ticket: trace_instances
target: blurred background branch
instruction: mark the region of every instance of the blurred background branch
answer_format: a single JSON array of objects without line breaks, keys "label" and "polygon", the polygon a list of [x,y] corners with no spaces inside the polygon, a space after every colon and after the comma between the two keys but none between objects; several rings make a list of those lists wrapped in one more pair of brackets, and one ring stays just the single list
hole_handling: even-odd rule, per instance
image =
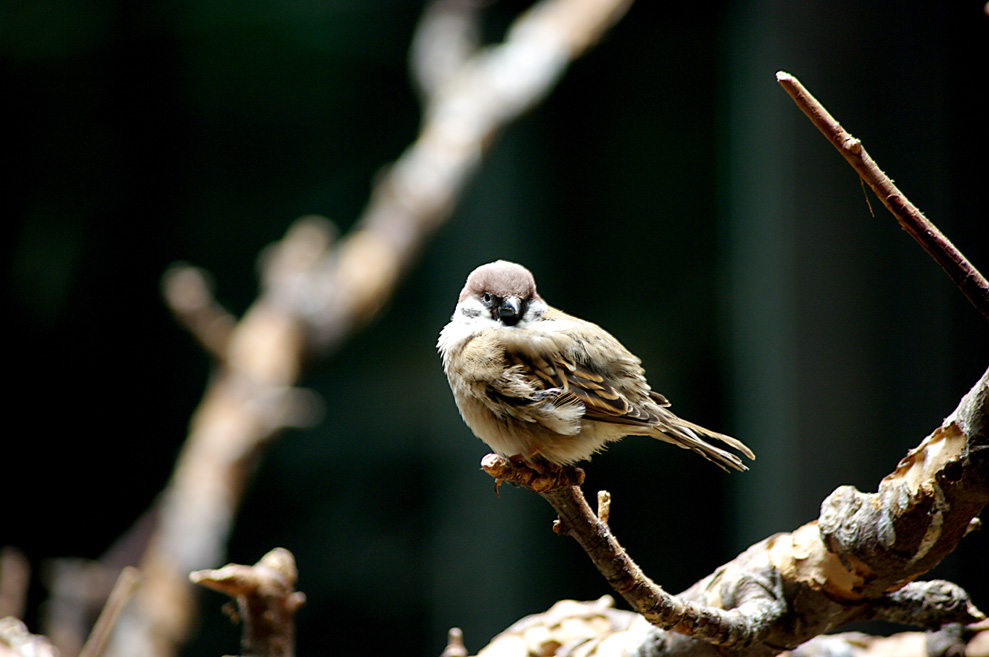
[{"label": "blurred background branch", "polygon": [[[138,565],[144,578],[133,602],[120,618],[108,648],[108,655],[170,656],[187,640],[196,607],[187,574],[218,563],[223,557],[234,520],[262,447],[285,426],[305,426],[313,413],[305,413],[304,395],[293,389],[312,351],[325,355],[366,324],[385,303],[431,233],[447,219],[463,187],[479,165],[483,152],[499,129],[544,97],[569,63],[595,41],[628,8],[628,1],[544,0],[522,14],[510,28],[503,43],[470,53],[458,67],[439,72],[425,60],[414,65],[421,79],[430,79],[421,131],[413,145],[377,179],[369,204],[353,228],[338,241],[329,222],[309,216],[296,223],[281,242],[265,250],[261,263],[261,294],[237,322],[211,296],[203,275],[187,267],[174,268],[164,277],[164,296],[175,313],[217,360],[216,367],[202,401],[193,415],[188,438],[157,508],[157,522]],[[444,0],[427,11],[420,29],[428,29],[458,7]],[[421,36],[412,52],[425,55]],[[432,62],[444,61],[433,52]]]},{"label": "blurred background branch", "polygon": [[[571,66],[542,104],[486,145],[486,160],[377,317],[335,353],[330,337],[291,386],[239,390],[267,423],[307,425],[321,412],[325,421],[267,445],[264,459],[245,458],[242,506],[218,562],[252,563],[276,544],[296,554],[307,599],[298,622],[354,632],[300,633],[300,655],[363,650],[384,625],[405,637],[411,653],[440,654],[448,628],[460,625],[470,652],[525,613],[548,608],[559,598],[597,599],[605,590],[585,556],[544,531],[549,512],[542,501],[503,486],[499,498],[475,465],[486,450],[463,428],[432,347],[466,272],[499,256],[528,264],[557,304],[613,329],[681,413],[749,441],[761,458],[744,478],[727,479],[676,451],[623,442],[591,462],[587,485],[609,489],[619,501],[609,523],[644,569],[672,590],[681,590],[749,545],[818,514],[821,499],[840,481],[867,490],[911,444],[903,439],[936,424],[985,368],[989,355],[984,322],[889,221],[871,220],[856,178],[780,93],[772,72],[787,67],[820,96],[977,266],[989,261],[984,202],[986,136],[980,90],[989,41],[982,5],[911,1],[896,8],[858,3],[635,3],[590,56]],[[258,298],[257,279],[246,271],[263,247],[288,237],[285,218],[317,213],[333,218],[299,223],[301,259],[323,233],[339,247],[368,206],[368,186],[406,146],[426,117],[408,80],[410,40],[423,11],[421,0],[271,3],[53,2],[12,4],[1,16],[0,57],[9,121],[4,265],[14,412],[29,428],[5,439],[3,461],[17,476],[0,480],[7,506],[0,542],[18,545],[35,573],[60,556],[100,558],[115,569],[136,561],[155,521],[126,533],[168,481],[195,411],[214,372],[154,293],[176,258],[196,263],[208,292],[196,338],[220,361],[237,322]],[[966,579],[985,558],[985,531],[968,538],[931,576],[960,581],[985,608],[986,584]],[[217,612],[195,624],[188,655],[220,655],[237,642],[237,631]],[[483,4],[475,44],[500,42],[529,1]],[[45,577],[25,592],[27,626],[40,629]],[[262,257],[263,287],[274,276],[276,249]],[[695,538],[690,545],[664,540],[674,524]],[[465,62],[472,38],[465,30],[452,61]]]}]

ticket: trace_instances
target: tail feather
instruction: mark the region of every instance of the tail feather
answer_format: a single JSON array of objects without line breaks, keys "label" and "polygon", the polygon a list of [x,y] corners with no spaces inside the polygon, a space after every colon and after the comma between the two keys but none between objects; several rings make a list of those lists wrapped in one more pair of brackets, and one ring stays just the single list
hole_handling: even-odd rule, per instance
[{"label": "tail feather", "polygon": [[755,459],[754,453],[742,442],[730,436],[710,430],[680,418],[667,410],[658,428],[661,433],[655,437],[683,448],[693,451],[727,471],[731,470],[744,471],[748,469],[739,456],[706,442],[704,438],[713,439],[737,450],[750,459]]}]

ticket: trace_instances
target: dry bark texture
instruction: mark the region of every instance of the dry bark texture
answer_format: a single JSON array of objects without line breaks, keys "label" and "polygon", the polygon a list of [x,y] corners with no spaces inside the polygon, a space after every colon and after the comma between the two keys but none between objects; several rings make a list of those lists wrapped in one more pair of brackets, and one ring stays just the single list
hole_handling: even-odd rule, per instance
[{"label": "dry bark texture", "polygon": [[[604,655],[648,655],[652,649],[638,649],[651,630],[649,624],[636,613],[614,609],[611,598],[606,596],[594,602],[561,601],[546,612],[522,619],[501,633],[487,646],[478,653],[478,657],[502,657],[566,655],[589,657]],[[905,632],[886,637],[853,632],[818,636],[794,650],[778,653],[783,657],[989,657],[989,623],[983,622],[972,626],[950,625],[937,632]],[[711,646],[697,645],[694,655],[725,655]],[[465,657],[467,653],[462,650],[442,657]]]},{"label": "dry bark texture", "polygon": [[288,550],[277,548],[268,553],[256,564],[252,566],[229,564],[219,569],[193,572],[190,576],[191,581],[229,596],[235,600],[237,607],[234,619],[243,624],[242,643],[243,654],[260,657],[293,657],[295,653],[295,632],[294,615],[305,602],[305,595],[295,590],[298,575],[294,557]]},{"label": "dry bark texture", "polygon": [[31,634],[23,622],[13,617],[0,618],[0,657],[58,657],[58,651],[46,637]]},{"label": "dry bark texture", "polygon": [[[501,457],[488,455],[481,466],[499,481],[509,481],[536,491],[551,503],[559,514],[559,532],[572,536],[582,545],[602,574],[643,619],[580,642],[581,655],[593,641],[595,654],[620,654],[624,652],[654,656],[733,655],[761,657],[795,649],[814,637],[854,621],[877,619],[936,629],[949,624],[972,625],[986,619],[959,586],[945,581],[914,581],[951,553],[977,520],[977,515],[989,500],[989,440],[986,417],[989,383],[989,369],[949,418],[898,464],[894,471],[880,482],[877,493],[865,494],[845,485],[837,489],[823,502],[819,518],[791,532],[776,534],[756,544],[676,597],[665,592],[641,572],[601,519],[592,513],[577,484],[582,478],[580,472],[535,474]],[[576,645],[565,633],[542,640],[545,648],[559,643],[557,654],[577,654],[561,647]],[[544,626],[567,626],[548,611]],[[539,625],[538,617],[528,620],[529,628]]]}]

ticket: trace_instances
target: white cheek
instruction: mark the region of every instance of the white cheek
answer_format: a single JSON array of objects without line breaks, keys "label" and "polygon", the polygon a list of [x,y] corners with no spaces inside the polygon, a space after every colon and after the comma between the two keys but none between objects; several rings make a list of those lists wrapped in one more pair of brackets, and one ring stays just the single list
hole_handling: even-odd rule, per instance
[{"label": "white cheek", "polygon": [[[486,328],[493,328],[501,326],[496,320],[492,319],[487,311],[478,300],[469,299],[458,305],[449,322],[441,332],[437,345],[440,350],[445,352],[464,342]],[[469,310],[467,314],[463,312],[465,308]],[[476,313],[471,311],[481,311]]]},{"label": "white cheek", "polygon": [[532,301],[529,305],[522,319],[525,322],[531,322],[540,319],[544,313],[549,309],[546,303],[542,301]]},{"label": "white cheek", "polygon": [[490,318],[490,313],[478,299],[472,298],[465,300],[457,305],[452,320],[462,322],[473,322],[483,320],[485,317]]}]

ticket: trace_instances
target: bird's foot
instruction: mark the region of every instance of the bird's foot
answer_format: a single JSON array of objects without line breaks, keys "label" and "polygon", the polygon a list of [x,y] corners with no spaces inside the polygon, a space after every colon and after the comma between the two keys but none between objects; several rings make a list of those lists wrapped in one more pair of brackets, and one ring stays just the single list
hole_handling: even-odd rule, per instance
[{"label": "bird's foot", "polygon": [[520,455],[505,457],[489,453],[481,462],[481,468],[496,480],[496,491],[502,482],[508,482],[528,489],[540,493],[560,488],[582,484],[584,480],[584,471],[577,467],[556,465],[542,459],[538,461],[526,459]]}]

